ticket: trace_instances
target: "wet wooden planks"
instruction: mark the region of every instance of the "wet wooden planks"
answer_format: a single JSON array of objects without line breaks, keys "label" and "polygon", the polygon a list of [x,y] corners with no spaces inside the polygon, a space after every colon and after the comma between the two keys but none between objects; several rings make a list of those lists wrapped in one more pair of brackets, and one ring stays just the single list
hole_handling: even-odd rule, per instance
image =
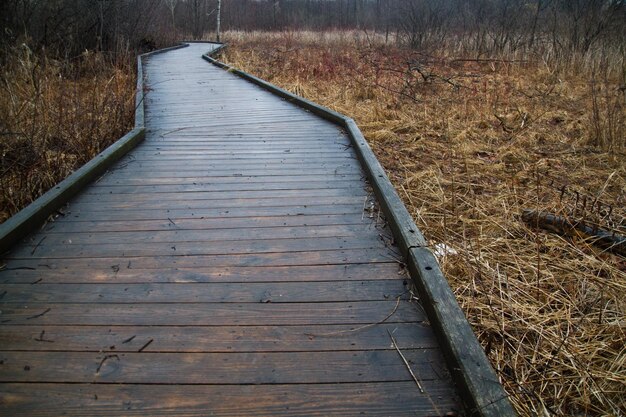
[{"label": "wet wooden planks", "polygon": [[[146,63],[146,141],[64,208],[62,215],[7,254],[0,276],[0,406],[3,415],[442,415],[460,410],[457,395],[424,312],[411,294],[392,236],[381,219],[346,134],[335,126],[209,64],[199,57],[213,45],[193,44],[186,48],[151,57]],[[392,341],[391,335],[424,389],[420,391]]]},{"label": "wet wooden planks", "polygon": [[30,416],[42,416],[63,414],[73,416],[205,416],[209,415],[230,416],[330,416],[354,416],[357,403],[359,410],[364,410],[361,415],[393,416],[400,415],[444,415],[434,410],[433,403],[440,409],[444,410],[454,406],[449,397],[449,389],[445,383],[436,383],[429,387],[429,401],[425,402],[414,394],[414,382],[379,383],[368,382],[342,384],[242,385],[236,389],[229,385],[135,385],[61,384],[23,384],[15,383],[5,384],[3,391],[11,400],[12,407],[19,410],[29,408],[35,397],[40,405]]}]

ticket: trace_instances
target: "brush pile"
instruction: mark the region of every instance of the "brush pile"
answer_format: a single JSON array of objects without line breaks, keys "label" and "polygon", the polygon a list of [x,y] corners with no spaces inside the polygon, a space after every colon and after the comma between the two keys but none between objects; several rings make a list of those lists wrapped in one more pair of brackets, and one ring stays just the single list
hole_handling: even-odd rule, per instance
[{"label": "brush pile", "polygon": [[620,56],[577,55],[566,62],[553,60],[548,50],[544,55],[517,56],[511,53],[476,60],[450,42],[433,51],[416,51],[385,44],[384,37],[359,33],[228,33],[229,47],[222,60],[300,95],[355,118],[415,220],[433,246],[437,244],[440,263],[460,303],[520,415],[626,416],[626,259],[594,245],[590,237],[556,234],[525,223],[521,217],[525,209],[547,212],[622,236],[626,235],[626,69]]}]

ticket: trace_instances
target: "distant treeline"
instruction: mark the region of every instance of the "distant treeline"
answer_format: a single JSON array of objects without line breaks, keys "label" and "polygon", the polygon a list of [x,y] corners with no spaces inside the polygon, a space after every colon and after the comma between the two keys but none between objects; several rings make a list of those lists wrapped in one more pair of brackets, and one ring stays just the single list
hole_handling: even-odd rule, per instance
[{"label": "distant treeline", "polygon": [[[474,51],[502,52],[548,44],[554,50],[586,52],[598,44],[624,45],[626,34],[626,0],[222,0],[222,30],[352,29],[371,30],[386,34],[389,39],[417,48],[430,47],[452,37],[462,41],[470,41],[467,46]],[[44,46],[59,54],[71,54],[86,49],[116,50],[120,48],[147,49],[187,37],[206,38],[216,28],[217,0],[1,0],[0,5],[0,18],[3,25],[0,40],[4,44],[27,38],[34,46]]]}]

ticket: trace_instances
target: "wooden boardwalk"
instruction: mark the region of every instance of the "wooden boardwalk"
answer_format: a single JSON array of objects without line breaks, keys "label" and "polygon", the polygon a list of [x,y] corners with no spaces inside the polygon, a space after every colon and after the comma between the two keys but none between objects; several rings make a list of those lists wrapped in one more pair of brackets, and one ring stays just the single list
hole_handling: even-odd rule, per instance
[{"label": "wooden boardwalk", "polygon": [[[432,330],[421,307],[410,296],[408,281],[388,229],[380,222],[375,203],[346,134],[336,126],[210,64],[200,58],[211,46],[200,43],[147,58],[146,140],[70,203],[63,215],[8,253],[0,280],[0,416],[71,415],[243,415],[407,415],[454,415],[462,409]],[[421,391],[409,372],[404,357],[421,383]]]}]

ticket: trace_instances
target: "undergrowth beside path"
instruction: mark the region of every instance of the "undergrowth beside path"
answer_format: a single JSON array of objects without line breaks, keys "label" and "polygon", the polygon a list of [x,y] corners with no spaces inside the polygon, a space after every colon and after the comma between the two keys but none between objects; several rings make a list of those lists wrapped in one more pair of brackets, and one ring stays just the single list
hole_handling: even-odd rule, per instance
[{"label": "undergrowth beside path", "polygon": [[73,58],[61,60],[48,57],[44,51],[32,51],[25,43],[5,50],[0,73],[0,223],[33,201],[122,136],[132,127],[134,111],[135,72],[131,64],[134,58],[129,53],[114,59],[105,53],[87,52]]}]

